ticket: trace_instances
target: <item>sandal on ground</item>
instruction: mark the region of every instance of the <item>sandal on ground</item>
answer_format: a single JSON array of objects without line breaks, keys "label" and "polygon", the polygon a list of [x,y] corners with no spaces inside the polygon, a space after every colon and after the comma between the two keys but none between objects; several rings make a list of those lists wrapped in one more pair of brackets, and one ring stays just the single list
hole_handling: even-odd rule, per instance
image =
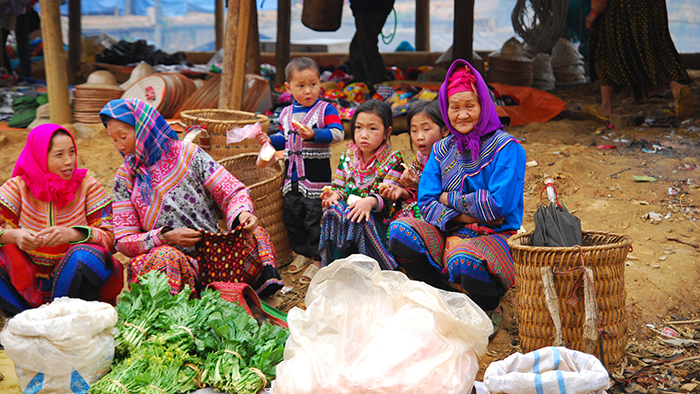
[{"label": "sandal on ground", "polygon": [[496,335],[500,328],[502,322],[503,316],[503,311],[501,308],[500,313],[498,313],[494,310],[487,312],[487,315],[490,319],[492,323],[493,327],[493,333],[489,335],[489,340],[492,340]]},{"label": "sandal on ground", "polygon": [[604,121],[608,121],[610,120],[609,116],[604,115],[599,112],[596,104],[588,104],[582,106],[582,111],[599,119],[600,120]]},{"label": "sandal on ground", "polygon": [[312,260],[302,255],[296,255],[293,261],[289,264],[287,273],[288,272],[290,274],[294,274],[302,271],[311,261]]},{"label": "sandal on ground", "polygon": [[315,265],[316,264],[312,264],[307,267],[307,268],[302,275],[299,280],[300,284],[309,284],[313,278],[320,269],[320,268]]},{"label": "sandal on ground", "polygon": [[679,89],[677,94],[678,98],[675,102],[676,117],[680,119],[684,119],[690,117],[693,112],[693,104],[692,91],[688,86],[684,85],[679,88]]}]

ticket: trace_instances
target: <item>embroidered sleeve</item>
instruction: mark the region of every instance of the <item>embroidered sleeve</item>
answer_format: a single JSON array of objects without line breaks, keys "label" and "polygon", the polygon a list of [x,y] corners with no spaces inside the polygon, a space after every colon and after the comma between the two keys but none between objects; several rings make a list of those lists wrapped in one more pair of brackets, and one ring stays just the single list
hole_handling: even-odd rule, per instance
[{"label": "embroidered sleeve", "polygon": [[449,221],[453,218],[459,215],[458,211],[439,202],[439,198],[442,192],[442,187],[440,163],[435,157],[435,149],[433,149],[422,173],[419,184],[418,195],[418,204],[420,209],[420,213],[424,220],[444,231]]},{"label": "embroidered sleeve", "polygon": [[254,213],[253,205],[249,195],[249,190],[246,186],[212,158],[198,147],[196,155],[192,162],[193,166],[192,170],[196,172],[202,181],[204,187],[207,189],[214,200],[224,213],[229,228],[233,228],[236,219],[241,212],[245,211]]},{"label": "embroidered sleeve", "polygon": [[484,220],[491,217],[497,218],[504,217],[507,221],[502,225],[509,229],[517,229],[521,226],[524,207],[524,199],[523,194],[526,163],[526,152],[518,142],[509,142],[496,155],[493,162],[493,171],[488,183],[488,191],[472,196],[468,195],[466,199],[470,211],[470,215]]},{"label": "embroidered sleeve", "polygon": [[[6,229],[13,229],[19,227],[19,214],[21,211],[21,198],[19,188],[19,176],[11,179],[0,186],[0,236],[4,233]],[[0,243],[0,247],[4,246],[5,244]]]},{"label": "embroidered sleeve", "polygon": [[163,245],[166,243],[161,234],[161,228],[159,228],[144,232],[141,226],[138,213],[132,203],[130,199],[133,189],[133,184],[127,175],[123,165],[116,173],[113,188],[113,201],[112,205],[113,213],[113,217],[114,239],[117,241],[115,246],[117,250],[126,256],[132,258],[142,254],[148,253],[152,248]]},{"label": "embroidered sleeve", "polygon": [[347,152],[341,154],[339,163],[335,173],[332,181],[332,185],[333,191],[340,195],[342,200],[346,200],[348,196],[348,192],[346,191],[347,177],[346,167],[349,163],[349,158]]},{"label": "embroidered sleeve", "polygon": [[467,214],[484,222],[490,221],[502,217],[499,210],[490,194],[489,190],[479,190],[474,192],[465,194],[458,191],[453,191],[448,193],[448,201],[450,206],[462,213]]},{"label": "embroidered sleeve", "polygon": [[88,226],[75,226],[73,227],[87,232],[87,236],[84,240],[74,243],[86,243],[99,245],[109,250],[113,250],[114,242],[111,199],[106,191],[98,181],[91,177],[87,177],[85,181],[90,182],[87,189],[85,202],[87,219]]}]

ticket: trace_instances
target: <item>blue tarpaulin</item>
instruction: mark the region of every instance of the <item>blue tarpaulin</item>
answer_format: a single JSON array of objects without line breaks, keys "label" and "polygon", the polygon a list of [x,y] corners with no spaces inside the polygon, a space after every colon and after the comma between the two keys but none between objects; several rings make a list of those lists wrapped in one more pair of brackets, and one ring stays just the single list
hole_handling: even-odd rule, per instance
[{"label": "blue tarpaulin", "polygon": [[[214,0],[161,0],[162,16],[183,16],[190,12],[213,13],[215,8]],[[82,15],[124,15],[127,1],[125,0],[81,0]],[[131,8],[130,13],[133,15],[146,15],[148,7],[155,7],[155,0],[130,0]],[[277,0],[256,0],[258,10],[273,10],[277,9]],[[68,15],[68,7],[67,2],[61,6],[61,11],[62,15]]]}]

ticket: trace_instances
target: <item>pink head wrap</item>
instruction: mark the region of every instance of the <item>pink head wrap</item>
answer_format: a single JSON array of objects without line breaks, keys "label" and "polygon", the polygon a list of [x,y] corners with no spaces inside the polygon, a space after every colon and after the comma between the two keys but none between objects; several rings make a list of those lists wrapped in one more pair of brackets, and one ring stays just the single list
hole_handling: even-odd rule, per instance
[{"label": "pink head wrap", "polygon": [[447,98],[457,93],[464,92],[476,92],[476,86],[475,88],[476,78],[468,67],[466,66],[457,69],[454,73],[449,76],[447,91]]},{"label": "pink head wrap", "polygon": [[75,170],[71,179],[66,181],[56,174],[48,172],[47,156],[53,135],[60,130],[65,131],[70,137],[75,148],[75,140],[70,132],[57,124],[48,123],[34,128],[28,135],[26,144],[19,157],[12,173],[13,177],[20,176],[27,186],[34,197],[42,201],[56,203],[59,208],[64,206],[71,202],[87,173],[87,169],[77,169],[77,159],[75,166]]}]

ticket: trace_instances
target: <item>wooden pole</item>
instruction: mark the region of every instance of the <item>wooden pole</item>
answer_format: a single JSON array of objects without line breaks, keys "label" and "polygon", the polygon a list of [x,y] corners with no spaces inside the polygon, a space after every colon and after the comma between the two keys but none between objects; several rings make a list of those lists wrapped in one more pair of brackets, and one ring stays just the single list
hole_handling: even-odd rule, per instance
[{"label": "wooden pole", "polygon": [[69,102],[68,82],[66,68],[66,60],[64,54],[61,28],[59,4],[60,0],[40,0],[40,7],[42,12],[41,19],[42,36],[44,41],[44,51],[47,82],[50,110],[50,120],[52,123],[63,124],[71,123],[72,119],[72,111]]},{"label": "wooden pole", "polygon": [[416,47],[416,51],[430,51],[430,0],[416,0],[415,43]]},{"label": "wooden pole", "polygon": [[249,0],[252,1],[251,6],[249,31],[248,38],[247,57],[248,65],[247,69],[249,73],[256,74],[260,74],[260,47],[259,40],[258,17],[256,0]]},{"label": "wooden pole", "polygon": [[473,37],[474,15],[474,0],[454,0],[454,33],[452,50],[453,60],[460,58],[466,60],[471,63],[473,51]]},{"label": "wooden pole", "polygon": [[222,67],[222,76],[220,90],[219,108],[223,109],[240,110],[242,101],[243,90],[245,75],[245,69],[250,18],[251,0],[229,0],[228,9],[228,16],[226,26],[226,34],[224,44],[224,59]]},{"label": "wooden pole", "polygon": [[215,0],[215,49],[218,51],[224,44],[224,11],[225,13],[224,4],[224,0]]},{"label": "wooden pole", "polygon": [[290,39],[291,17],[291,0],[278,0],[277,21],[277,31],[276,54],[275,59],[276,73],[275,84],[283,84],[285,81],[284,69],[289,62],[290,58]]},{"label": "wooden pole", "polygon": [[69,0],[69,13],[68,17],[69,21],[69,28],[68,32],[69,38],[68,80],[70,84],[76,84],[78,81],[78,73],[81,67],[81,52],[82,48],[81,37],[81,0]]}]

